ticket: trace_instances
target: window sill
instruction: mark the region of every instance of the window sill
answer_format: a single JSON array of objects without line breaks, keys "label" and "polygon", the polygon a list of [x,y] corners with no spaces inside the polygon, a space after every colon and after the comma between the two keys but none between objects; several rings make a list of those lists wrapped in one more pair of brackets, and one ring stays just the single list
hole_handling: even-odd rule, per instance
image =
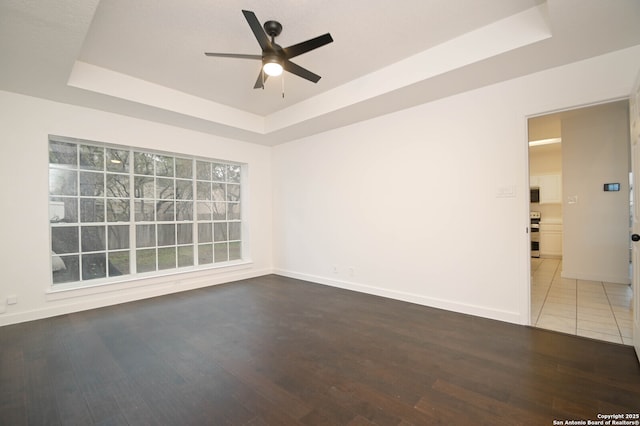
[{"label": "window sill", "polygon": [[72,283],[55,285],[45,292],[45,301],[53,301],[99,294],[153,287],[158,288],[165,288],[178,287],[183,281],[197,281],[211,277],[211,272],[220,273],[231,272],[250,269],[253,263],[249,259],[207,267],[189,268],[178,270],[164,271],[137,275],[124,278],[89,281],[81,282],[84,284]]}]

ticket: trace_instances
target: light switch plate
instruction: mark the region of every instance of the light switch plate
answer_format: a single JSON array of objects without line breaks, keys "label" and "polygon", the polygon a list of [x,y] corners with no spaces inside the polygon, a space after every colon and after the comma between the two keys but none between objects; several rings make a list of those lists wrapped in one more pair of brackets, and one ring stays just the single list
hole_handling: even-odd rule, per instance
[{"label": "light switch plate", "polygon": [[499,198],[513,198],[515,197],[515,193],[516,191],[515,186],[509,185],[505,185],[507,186],[500,186],[497,188],[496,197]]}]

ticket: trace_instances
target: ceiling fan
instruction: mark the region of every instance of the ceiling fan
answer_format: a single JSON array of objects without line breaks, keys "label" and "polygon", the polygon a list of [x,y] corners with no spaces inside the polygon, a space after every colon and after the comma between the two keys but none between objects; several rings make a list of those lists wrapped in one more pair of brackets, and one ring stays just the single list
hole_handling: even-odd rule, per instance
[{"label": "ceiling fan", "polygon": [[245,17],[262,50],[262,54],[260,55],[204,52],[207,56],[262,60],[262,67],[253,89],[263,88],[268,76],[279,76],[285,70],[289,72],[317,84],[320,79],[320,76],[290,61],[290,59],[325,45],[334,41],[329,33],[283,48],[273,40],[281,33],[283,27],[279,22],[270,20],[261,25],[253,11],[241,10]]}]

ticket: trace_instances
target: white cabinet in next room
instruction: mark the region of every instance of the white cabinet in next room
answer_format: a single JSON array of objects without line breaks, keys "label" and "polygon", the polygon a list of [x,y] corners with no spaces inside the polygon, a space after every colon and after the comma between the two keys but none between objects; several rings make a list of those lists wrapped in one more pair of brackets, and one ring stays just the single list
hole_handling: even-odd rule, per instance
[{"label": "white cabinet in next room", "polygon": [[541,257],[551,257],[558,258],[562,257],[562,245],[563,227],[561,223],[550,223],[540,222],[540,241],[539,248]]},{"label": "white cabinet in next room", "polygon": [[552,174],[550,175],[539,175],[530,177],[530,187],[539,187],[539,204],[562,204],[562,182],[561,175],[557,174]]}]

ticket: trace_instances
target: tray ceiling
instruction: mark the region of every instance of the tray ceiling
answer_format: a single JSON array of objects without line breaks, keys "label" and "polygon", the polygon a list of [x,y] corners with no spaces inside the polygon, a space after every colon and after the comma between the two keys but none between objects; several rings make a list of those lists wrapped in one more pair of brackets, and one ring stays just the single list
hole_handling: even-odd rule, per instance
[{"label": "tray ceiling", "polygon": [[[245,1],[163,0],[62,0],[51,2],[10,0],[0,3],[0,53],[4,59],[0,80],[0,89],[176,125],[265,145],[272,145],[518,76],[640,44],[640,2],[633,0],[606,2],[599,0],[408,0],[401,2],[366,0],[309,2],[264,0]],[[240,10],[253,10],[260,21],[277,20],[285,27],[276,41],[284,47],[330,31],[335,42],[296,58],[296,62],[323,77],[316,85],[290,74],[269,79],[264,90],[252,88],[260,66],[258,61],[205,57],[205,51],[259,54],[260,49]]]}]

